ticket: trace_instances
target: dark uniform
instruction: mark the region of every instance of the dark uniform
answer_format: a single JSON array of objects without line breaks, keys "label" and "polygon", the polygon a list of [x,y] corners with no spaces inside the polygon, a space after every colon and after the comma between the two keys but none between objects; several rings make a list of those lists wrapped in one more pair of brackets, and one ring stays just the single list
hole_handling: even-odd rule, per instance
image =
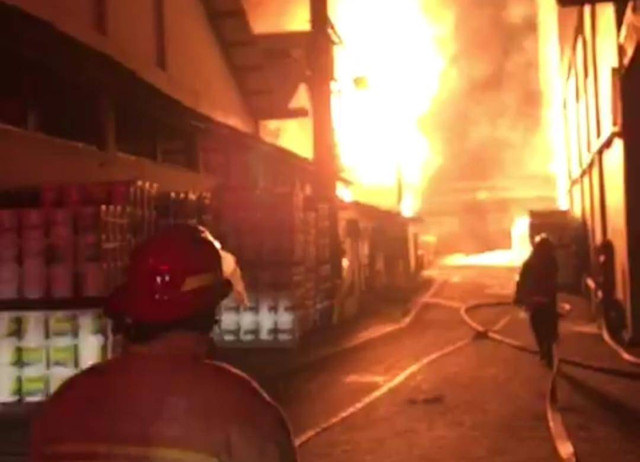
[{"label": "dark uniform", "polygon": [[558,337],[557,287],[558,271],[558,265],[554,245],[548,237],[540,236],[536,241],[532,253],[522,266],[516,290],[515,303],[525,306],[529,314],[530,322],[540,353],[540,357],[551,369],[554,361],[553,347]]}]

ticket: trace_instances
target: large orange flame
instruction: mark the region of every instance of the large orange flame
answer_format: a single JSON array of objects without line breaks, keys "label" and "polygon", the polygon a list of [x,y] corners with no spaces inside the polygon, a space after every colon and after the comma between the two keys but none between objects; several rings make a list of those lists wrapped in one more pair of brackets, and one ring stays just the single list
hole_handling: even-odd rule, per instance
[{"label": "large orange flame", "polygon": [[542,122],[543,146],[552,152],[553,161],[551,169],[556,178],[557,206],[566,211],[569,207],[569,179],[567,162],[562,99],[562,86],[559,41],[558,42],[558,7],[555,0],[537,0],[538,16],[538,40],[540,81],[543,100],[543,117]]},{"label": "large orange flame", "polygon": [[511,229],[511,248],[507,249],[502,249],[476,254],[457,254],[449,256],[443,260],[443,264],[449,266],[470,266],[493,267],[519,267],[526,259],[531,251],[531,243],[529,237],[529,232],[530,220],[529,216],[524,215],[516,218],[513,223]]},{"label": "large orange flame", "polygon": [[[428,20],[421,8],[419,0],[399,0],[392,3],[382,0],[351,0],[337,2],[332,17],[344,43],[335,49],[336,83],[334,90],[333,108],[336,137],[341,162],[347,174],[354,182],[355,199],[386,207],[399,207],[405,216],[414,215],[420,208],[424,183],[440,162],[418,124],[420,117],[427,112],[440,86],[440,78],[446,64],[445,54],[437,45],[438,28]],[[401,178],[402,199],[399,205],[397,190]]]}]

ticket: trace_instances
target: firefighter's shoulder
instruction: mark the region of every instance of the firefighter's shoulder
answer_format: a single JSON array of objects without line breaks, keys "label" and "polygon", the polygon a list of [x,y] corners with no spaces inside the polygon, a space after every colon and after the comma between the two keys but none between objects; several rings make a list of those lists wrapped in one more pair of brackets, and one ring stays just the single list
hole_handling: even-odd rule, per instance
[{"label": "firefighter's shoulder", "polygon": [[274,404],[273,400],[267,395],[256,381],[243,372],[225,363],[214,361],[205,361],[206,372],[210,380],[219,383],[227,389],[243,395],[250,399],[261,401],[268,405]]},{"label": "firefighter's shoulder", "polygon": [[220,404],[236,408],[239,417],[245,413],[247,418],[256,419],[256,411],[259,416],[259,420],[264,420],[264,425],[271,425],[282,420],[282,412],[278,405],[267,394],[257,382],[244,373],[227,364],[213,361],[206,361],[208,372],[208,381],[214,387],[220,398],[227,397]]}]

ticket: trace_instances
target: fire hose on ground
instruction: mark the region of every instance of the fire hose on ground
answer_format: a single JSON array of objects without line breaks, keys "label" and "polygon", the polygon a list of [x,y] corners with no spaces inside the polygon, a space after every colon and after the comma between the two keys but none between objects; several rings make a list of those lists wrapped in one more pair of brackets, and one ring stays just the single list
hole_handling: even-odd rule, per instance
[{"label": "fire hose on ground", "polygon": [[[560,364],[564,364],[617,377],[640,381],[640,372],[625,371],[609,367],[554,355],[556,359],[551,373],[546,400],[546,413],[550,431],[557,451],[561,459],[566,462],[577,461],[575,449],[569,437],[557,406],[556,383]],[[505,302],[495,302],[491,303],[480,303],[467,305],[461,308],[460,312],[463,319],[472,329],[476,331],[476,335],[481,338],[487,338],[507,345],[515,349],[531,354],[539,354],[538,350],[527,346],[519,341],[503,336],[495,332],[496,328],[487,329],[473,320],[469,315],[469,311],[476,309],[498,307],[509,307],[513,304]]]},{"label": "fire hose on ground", "polygon": [[[423,297],[413,310],[411,315],[402,323],[402,327],[411,322],[420,307],[429,304],[448,306],[459,311],[463,319],[476,333],[475,337],[465,339],[429,355],[400,373],[398,376],[357,403],[325,422],[303,433],[296,438],[296,445],[300,447],[321,433],[338,424],[348,417],[393,389],[418,370],[435,360],[453,353],[463,346],[472,342],[474,338],[487,338],[507,345],[515,349],[531,354],[538,354],[538,350],[529,347],[518,341],[495,333],[509,322],[513,314],[507,316],[491,327],[487,328],[477,323],[469,316],[468,312],[474,309],[496,307],[513,307],[512,303],[504,302],[466,304],[459,302],[430,296],[435,290],[435,286]],[[563,461],[569,462],[577,460],[575,450],[566,430],[557,406],[556,381],[559,370],[559,364],[564,364],[631,380],[640,380],[640,372],[630,372],[568,358],[559,358],[555,355],[556,359],[549,382],[546,403],[546,411],[549,428],[557,451]],[[376,335],[367,341],[380,337]]]}]

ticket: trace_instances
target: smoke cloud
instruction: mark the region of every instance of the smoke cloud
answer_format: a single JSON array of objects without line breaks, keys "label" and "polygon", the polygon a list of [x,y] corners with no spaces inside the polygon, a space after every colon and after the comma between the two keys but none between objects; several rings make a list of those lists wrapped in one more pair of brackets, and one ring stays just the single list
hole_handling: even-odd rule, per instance
[{"label": "smoke cloud", "polygon": [[446,192],[455,182],[488,182],[535,175],[550,175],[551,154],[541,144],[542,97],[538,69],[537,13],[535,0],[457,0],[453,1],[423,0],[423,8],[427,16],[442,14],[441,10],[446,7],[453,17],[453,25],[444,39],[449,41],[450,58],[442,79],[440,91],[430,110],[421,121],[421,127],[428,137],[433,148],[442,159],[442,163],[427,185],[425,200],[429,202],[429,193]]}]

